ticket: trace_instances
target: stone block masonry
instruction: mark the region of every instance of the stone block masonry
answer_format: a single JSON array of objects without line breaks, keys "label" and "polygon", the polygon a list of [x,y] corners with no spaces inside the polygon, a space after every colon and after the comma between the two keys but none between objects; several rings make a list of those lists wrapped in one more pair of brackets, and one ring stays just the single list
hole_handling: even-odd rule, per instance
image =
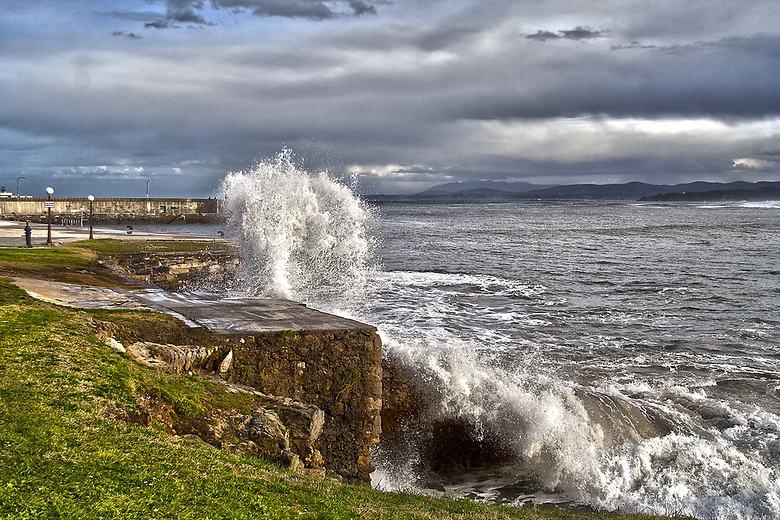
[{"label": "stone block masonry", "polygon": [[[219,217],[219,199],[159,198],[96,198],[93,203],[93,221],[101,223],[203,223],[216,221]],[[21,221],[45,222],[48,216],[44,198],[0,198],[0,218]],[[73,223],[77,220],[89,218],[89,201],[85,198],[53,198],[52,218],[54,223]]]},{"label": "stone block masonry", "polygon": [[375,467],[370,458],[370,447],[378,442],[381,431],[381,417],[382,395],[381,340],[373,328],[324,331],[282,331],[234,338],[231,363],[219,373],[225,380],[255,388],[266,394],[284,396],[316,406],[325,412],[324,424],[316,445],[324,460],[325,467],[349,479],[368,482]]},{"label": "stone block masonry", "polygon": [[195,253],[171,253],[161,252],[151,253],[143,252],[112,255],[109,261],[135,278],[155,285],[165,290],[174,291],[205,289],[224,289],[232,287],[242,279],[243,274],[238,256],[230,247],[225,249],[206,250]]}]

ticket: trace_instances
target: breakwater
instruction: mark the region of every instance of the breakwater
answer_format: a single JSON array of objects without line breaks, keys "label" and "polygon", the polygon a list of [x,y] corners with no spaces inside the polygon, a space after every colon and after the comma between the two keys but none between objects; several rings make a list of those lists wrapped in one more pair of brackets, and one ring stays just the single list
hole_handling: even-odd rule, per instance
[{"label": "breakwater", "polygon": [[[93,222],[106,224],[137,223],[161,224],[182,223],[205,223],[218,221],[220,212],[220,201],[215,198],[200,199],[184,198],[96,198],[92,203],[92,212]],[[43,198],[2,198],[0,202],[0,219],[39,222],[46,222],[48,217],[47,201],[52,204],[52,223],[79,225],[88,221],[90,214],[90,201],[86,198],[54,198],[50,200]]]}]

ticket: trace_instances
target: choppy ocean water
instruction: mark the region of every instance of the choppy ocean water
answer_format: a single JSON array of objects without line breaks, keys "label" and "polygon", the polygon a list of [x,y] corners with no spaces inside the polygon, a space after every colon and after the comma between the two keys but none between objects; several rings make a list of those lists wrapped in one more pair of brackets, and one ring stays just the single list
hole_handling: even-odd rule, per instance
[{"label": "choppy ocean water", "polygon": [[387,350],[414,366],[442,391],[442,415],[467,418],[498,434],[513,447],[517,460],[498,469],[422,475],[412,459],[405,465],[378,450],[380,465],[374,483],[387,489],[414,487],[493,500],[575,503],[598,508],[689,514],[704,518],[779,518],[780,510],[780,204],[675,205],[589,202],[525,202],[502,204],[385,204],[378,207],[376,230],[381,268],[370,281],[362,318],[380,327]]},{"label": "choppy ocean water", "polygon": [[[436,389],[435,415],[463,420],[505,445],[512,455],[508,462],[476,469],[432,473],[421,463],[419,440],[411,436],[400,446],[381,443],[373,454],[378,466],[372,483],[383,490],[406,489],[512,503],[552,503],[601,509],[725,519],[780,518],[780,204],[648,204],[629,202],[525,202],[492,204],[366,204],[325,174],[306,173],[286,152],[247,171],[229,174],[223,186],[231,219],[222,229],[239,244],[249,281],[244,293],[292,298],[378,326],[386,353]],[[206,225],[192,232],[212,236],[218,227]]]}]

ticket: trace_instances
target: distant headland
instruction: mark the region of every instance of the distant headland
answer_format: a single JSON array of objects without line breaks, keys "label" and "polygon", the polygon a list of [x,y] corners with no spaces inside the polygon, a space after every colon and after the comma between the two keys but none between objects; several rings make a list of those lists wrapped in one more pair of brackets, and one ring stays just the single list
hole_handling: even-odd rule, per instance
[{"label": "distant headland", "polygon": [[366,197],[369,201],[384,202],[501,202],[521,200],[617,200],[706,202],[717,201],[757,201],[780,200],[780,181],[754,183],[742,181],[727,183],[699,182],[671,185],[660,185],[637,182],[618,184],[580,184],[555,186],[530,184],[522,182],[466,181],[438,185],[416,194],[404,195],[371,195]]}]

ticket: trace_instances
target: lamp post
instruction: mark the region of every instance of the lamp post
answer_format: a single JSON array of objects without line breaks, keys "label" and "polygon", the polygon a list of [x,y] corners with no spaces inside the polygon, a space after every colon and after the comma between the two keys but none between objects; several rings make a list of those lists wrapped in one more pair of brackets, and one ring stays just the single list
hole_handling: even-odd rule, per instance
[{"label": "lamp post", "polygon": [[146,198],[149,198],[149,187],[150,179],[147,179],[146,182]]},{"label": "lamp post", "polygon": [[89,239],[92,240],[93,238],[93,202],[95,198],[92,194],[88,195],[88,196],[90,212],[89,219],[89,229],[90,227]]},{"label": "lamp post", "polygon": [[19,188],[19,181],[22,180],[26,180],[26,177],[24,176],[20,176],[22,177],[18,177],[16,181],[16,187],[17,199],[18,201],[20,197]]},{"label": "lamp post", "polygon": [[48,197],[47,202],[46,200],[45,205],[48,211],[48,226],[47,245],[53,245],[52,236],[51,222],[52,220],[51,215],[51,211],[54,204],[51,200],[55,190],[51,187],[47,187],[46,190]]}]

